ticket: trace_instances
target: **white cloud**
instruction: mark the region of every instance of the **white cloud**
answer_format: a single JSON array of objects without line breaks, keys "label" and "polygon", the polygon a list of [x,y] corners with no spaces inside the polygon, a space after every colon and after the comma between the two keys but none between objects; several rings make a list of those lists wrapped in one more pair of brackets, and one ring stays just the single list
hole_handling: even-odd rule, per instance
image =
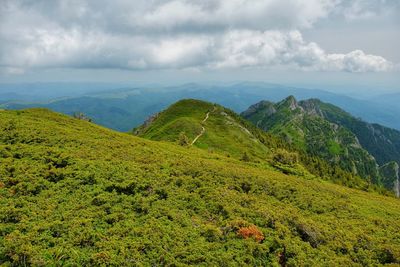
[{"label": "white cloud", "polygon": [[[183,68],[198,69],[205,68],[278,67],[311,70],[347,71],[352,72],[385,71],[393,69],[393,64],[380,56],[368,55],[360,50],[353,51],[345,54],[328,54],[315,43],[304,41],[300,31],[305,28],[310,27],[318,20],[338,10],[355,10],[354,5],[343,5],[340,0],[290,0],[286,1],[274,0],[206,0],[202,1],[188,0],[163,1],[159,0],[147,1],[143,0],[129,1],[118,0],[80,1],[71,0],[57,1],[4,1],[0,7],[0,68],[12,70],[22,70],[26,68],[113,68],[136,69]],[[357,14],[368,14],[368,8],[360,9],[362,0],[358,0]]]},{"label": "white cloud", "polygon": [[222,37],[220,48],[217,53],[217,61],[212,65],[219,68],[228,67],[257,66],[286,66],[297,69],[309,70],[330,71],[365,72],[371,71],[374,72],[387,71],[393,69],[393,64],[389,62],[380,56],[368,55],[359,50],[353,51],[347,54],[328,54],[315,43],[306,43],[303,39],[299,31],[282,32],[280,31],[267,31],[263,32],[251,31],[234,31]]},{"label": "white cloud", "polygon": [[327,55],[328,64],[328,68],[341,69],[350,72],[381,72],[385,71],[394,70],[394,65],[386,60],[382,57],[373,55],[366,55],[363,51],[359,50],[355,50],[347,54],[333,54]]}]

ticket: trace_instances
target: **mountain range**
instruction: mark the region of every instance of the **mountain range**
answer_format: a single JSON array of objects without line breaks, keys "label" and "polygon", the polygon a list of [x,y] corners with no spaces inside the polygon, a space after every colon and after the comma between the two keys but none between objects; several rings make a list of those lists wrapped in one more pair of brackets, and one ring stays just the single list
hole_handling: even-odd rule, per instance
[{"label": "mountain range", "polygon": [[289,95],[293,95],[298,99],[317,98],[333,104],[354,115],[361,118],[365,121],[377,123],[395,129],[400,129],[400,122],[395,114],[400,114],[399,105],[386,104],[386,100],[393,98],[393,95],[385,95],[366,100],[358,99],[321,90],[315,90],[292,87],[274,84],[253,82],[243,82],[225,85],[187,84],[176,86],[163,87],[157,86],[137,86],[115,85],[105,84],[101,85],[95,84],[38,84],[22,86],[0,86],[0,108],[9,109],[22,109],[32,107],[43,107],[66,114],[83,113],[90,117],[95,123],[120,131],[128,131],[133,127],[139,126],[142,122],[155,113],[166,108],[180,99],[193,98],[220,104],[238,113],[242,112],[251,105],[262,100],[279,101]]}]

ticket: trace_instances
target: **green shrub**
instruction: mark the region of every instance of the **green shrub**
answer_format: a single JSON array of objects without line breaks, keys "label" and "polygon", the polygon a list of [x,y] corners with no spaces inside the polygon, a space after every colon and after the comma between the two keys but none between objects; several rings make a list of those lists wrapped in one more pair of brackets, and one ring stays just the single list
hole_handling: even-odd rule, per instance
[{"label": "green shrub", "polygon": [[278,149],[274,152],[273,156],[273,160],[276,164],[277,163],[288,165],[294,165],[298,163],[299,161],[299,156],[297,153],[293,152],[289,152],[283,149]]}]

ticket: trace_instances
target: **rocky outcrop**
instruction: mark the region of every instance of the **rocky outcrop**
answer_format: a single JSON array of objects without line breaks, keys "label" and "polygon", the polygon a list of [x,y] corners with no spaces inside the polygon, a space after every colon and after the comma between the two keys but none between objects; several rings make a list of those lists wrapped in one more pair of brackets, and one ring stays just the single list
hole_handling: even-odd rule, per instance
[{"label": "rocky outcrop", "polygon": [[318,116],[324,118],[324,117],[323,113],[320,107],[321,101],[317,99],[310,99],[308,100],[300,101],[299,104],[300,108],[301,106],[305,112],[309,115],[313,115]]},{"label": "rocky outcrop", "polygon": [[293,111],[299,107],[298,103],[294,96],[290,95],[292,96],[289,96],[285,99],[275,105],[280,109],[281,108],[288,108]]},{"label": "rocky outcrop", "polygon": [[264,116],[269,116],[275,113],[276,111],[276,110],[273,103],[269,101],[261,101],[251,106],[245,111],[242,114],[242,116],[246,117],[247,116],[251,116],[260,111],[262,111]]},{"label": "rocky outcrop", "polygon": [[396,162],[392,161],[380,167],[379,170],[382,178],[382,182],[386,188],[392,188],[397,197],[400,197],[400,185],[399,170],[399,166]]}]

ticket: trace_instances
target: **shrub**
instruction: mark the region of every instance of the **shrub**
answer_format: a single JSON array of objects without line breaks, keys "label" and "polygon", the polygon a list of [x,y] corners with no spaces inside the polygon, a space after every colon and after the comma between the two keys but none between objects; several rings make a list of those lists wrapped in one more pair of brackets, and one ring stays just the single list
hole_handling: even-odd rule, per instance
[{"label": "shrub", "polygon": [[275,163],[279,163],[287,165],[293,165],[299,162],[299,157],[297,153],[293,152],[289,152],[283,149],[277,149],[273,156],[273,160]]},{"label": "shrub", "polygon": [[304,224],[297,224],[296,227],[296,229],[301,238],[304,242],[308,242],[314,248],[315,248],[322,243],[323,243],[319,236],[318,232],[313,229],[310,227]]},{"label": "shrub", "polygon": [[254,238],[257,242],[262,242],[260,241],[264,240],[264,236],[262,232],[254,225],[250,225],[252,226],[244,227],[240,228],[238,231],[238,235],[246,239],[250,238]]},{"label": "shrub", "polygon": [[187,146],[190,145],[190,142],[188,138],[184,132],[182,132],[179,134],[179,138],[178,141],[179,145],[183,146]]},{"label": "shrub", "polygon": [[220,241],[221,237],[222,237],[222,233],[220,229],[212,225],[206,225],[203,230],[201,234],[208,242],[215,242]]},{"label": "shrub", "polygon": [[77,119],[86,121],[91,122],[92,122],[92,119],[88,117],[88,116],[81,112],[75,112],[73,115],[73,117]]},{"label": "shrub", "polygon": [[250,160],[250,158],[246,152],[245,151],[241,159],[241,160],[245,162],[249,162]]}]

